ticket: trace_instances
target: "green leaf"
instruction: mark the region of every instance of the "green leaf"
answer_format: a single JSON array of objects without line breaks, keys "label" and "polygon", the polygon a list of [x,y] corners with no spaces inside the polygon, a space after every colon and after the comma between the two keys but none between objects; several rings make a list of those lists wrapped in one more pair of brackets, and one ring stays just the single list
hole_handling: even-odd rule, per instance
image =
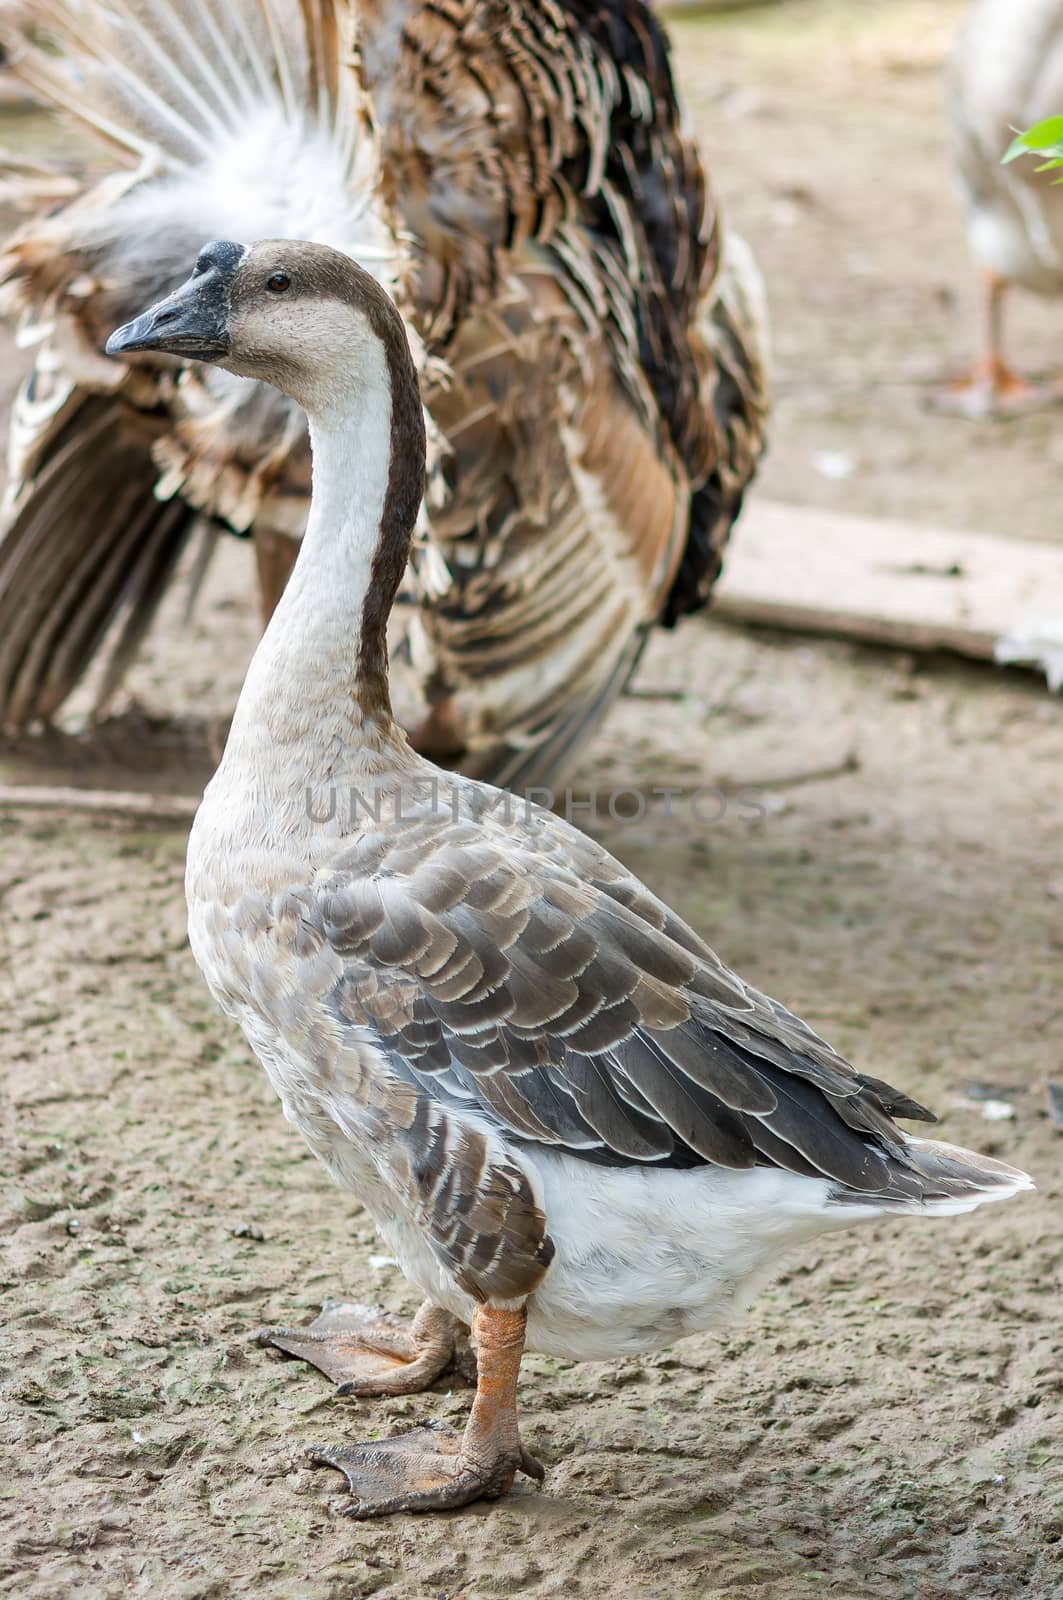
[{"label": "green leaf", "polygon": [[1027,147],[1034,150],[1047,149],[1063,145],[1063,115],[1047,118],[1025,131],[1022,137]]},{"label": "green leaf", "polygon": [[1043,120],[1024,132],[1019,132],[1002,159],[1006,163],[1012,161],[1024,154],[1033,153],[1063,157],[1063,116],[1057,116]]}]

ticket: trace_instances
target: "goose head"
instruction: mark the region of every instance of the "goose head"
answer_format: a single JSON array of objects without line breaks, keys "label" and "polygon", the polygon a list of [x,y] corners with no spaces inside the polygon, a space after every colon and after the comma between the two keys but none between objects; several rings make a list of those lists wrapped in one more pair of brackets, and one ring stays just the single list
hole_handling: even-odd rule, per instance
[{"label": "goose head", "polygon": [[[248,246],[218,240],[201,250],[190,278],[171,294],[114,332],[106,343],[107,354],[164,353],[215,364],[237,375],[270,383],[304,408],[309,418],[314,462],[314,493],[304,550],[313,542],[316,579],[342,613],[339,654],[354,654],[357,664],[356,700],[383,724],[390,720],[386,623],[404,571],[425,482],[426,435],[417,377],[403,320],[384,289],[350,257],[322,244],[268,240]],[[326,548],[342,552],[339,564],[320,560]],[[266,636],[280,624],[283,601]]]},{"label": "goose head", "polygon": [[355,393],[375,384],[391,391],[392,402],[417,394],[417,377],[402,318],[384,289],[351,258],[325,245],[289,240],[266,240],[247,246],[225,240],[210,243],[200,251],[190,277],[175,291],[112,333],[105,347],[110,356],[157,353],[212,363],[234,374],[270,383],[301,405],[313,418],[341,412]]}]

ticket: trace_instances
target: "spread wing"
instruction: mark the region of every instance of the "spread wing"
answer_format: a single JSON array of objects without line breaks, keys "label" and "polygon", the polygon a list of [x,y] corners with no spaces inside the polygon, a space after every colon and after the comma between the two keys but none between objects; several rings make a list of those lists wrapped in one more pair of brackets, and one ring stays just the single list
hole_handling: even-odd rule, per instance
[{"label": "spread wing", "polygon": [[4,621],[0,651],[0,705],[3,721],[15,726],[52,715],[93,660],[104,654],[102,673],[96,685],[96,709],[104,705],[123,675],[166,592],[178,560],[200,520],[195,509],[183,500],[153,497],[158,472],[151,453],[162,429],[157,416],[114,394],[92,394],[40,362],[14,403],[12,438],[17,494],[5,520],[0,548],[0,616]]},{"label": "spread wing", "polygon": [[[449,351],[450,382],[427,392],[427,404],[448,450],[439,493],[429,492],[431,543],[414,553],[413,573],[422,604],[412,624],[422,632],[457,724],[464,771],[514,788],[552,782],[566,755],[605,712],[630,675],[641,632],[655,619],[686,542],[691,495],[675,453],[647,430],[646,413],[630,402],[601,339],[589,342],[542,254],[529,254],[494,304],[466,317]],[[418,747],[448,756],[444,724],[442,740],[417,730]],[[440,560],[446,563],[442,583],[433,575]]]},{"label": "spread wing", "polygon": [[[396,621],[410,656],[409,725],[422,749],[506,784],[550,783],[626,683],[649,626],[704,605],[761,445],[765,418],[760,329],[734,294],[714,204],[694,145],[681,129],[664,32],[643,0],[308,0],[285,7],[263,0],[50,0],[35,10],[0,8],[0,43],[23,82],[107,142],[120,169],[96,182],[5,167],[31,217],[0,255],[0,298],[53,332],[61,372],[88,396],[115,396],[120,369],[98,357],[107,332],[182,278],[195,249],[207,237],[318,237],[378,266],[428,348],[424,396],[449,456],[445,488],[432,503],[427,556],[414,576],[417,608]],[[299,535],[305,516],[309,467],[302,417],[278,398],[238,401],[215,371],[202,379],[145,363],[127,376],[116,415],[140,429],[96,456],[86,403],[78,479],[110,528],[107,551],[72,494],[60,505],[65,458],[40,453],[37,476],[21,475],[19,521],[6,535],[8,568],[77,569],[85,583],[43,583],[21,617],[22,580],[0,581],[0,633],[76,634],[76,648],[23,649],[0,662],[0,718],[15,725],[51,713],[101,651],[119,567],[144,575],[123,597],[124,641],[109,659],[105,688],[113,688],[167,586],[173,559],[196,518],[180,514],[178,499],[239,531]],[[169,509],[147,505],[156,481]]]},{"label": "spread wing", "polygon": [[598,1162],[704,1164],[740,1169],[763,1163],[832,1180],[869,1196],[904,1188],[904,1140],[888,1114],[928,1115],[883,1085],[862,1077],[797,1018],[734,976],[688,928],[601,849],[544,812],[504,834],[483,822],[448,821],[434,812],[355,845],[315,887],[315,918],[344,970],[327,1003],[336,1021],[371,1029],[392,1068],[444,1112],[481,1119],[510,1136]]}]

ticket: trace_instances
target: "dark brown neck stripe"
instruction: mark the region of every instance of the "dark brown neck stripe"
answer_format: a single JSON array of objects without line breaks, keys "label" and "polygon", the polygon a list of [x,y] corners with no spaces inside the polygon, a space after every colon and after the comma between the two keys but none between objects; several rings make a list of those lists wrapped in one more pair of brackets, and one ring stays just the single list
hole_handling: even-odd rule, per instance
[{"label": "dark brown neck stripe", "polygon": [[390,461],[378,542],[372,561],[369,586],[362,610],[358,659],[359,700],[364,715],[390,714],[388,679],[387,622],[407,564],[414,529],[425,485],[426,437],[418,381],[400,316],[379,290],[380,297],[365,295],[365,308],[374,332],[385,347],[391,399]]}]

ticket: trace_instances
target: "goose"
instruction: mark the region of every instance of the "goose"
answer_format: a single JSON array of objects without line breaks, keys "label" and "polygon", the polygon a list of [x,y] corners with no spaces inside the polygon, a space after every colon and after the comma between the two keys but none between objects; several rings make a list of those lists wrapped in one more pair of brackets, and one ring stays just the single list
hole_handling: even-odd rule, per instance
[{"label": "goose", "polygon": [[0,259],[4,301],[38,355],[12,417],[10,510],[0,552],[0,725],[18,729],[53,717],[90,668],[98,712],[108,707],[199,525],[253,537],[262,617],[269,617],[290,571],[308,511],[309,457],[303,414],[282,394],[171,358],[104,359],[105,334],[165,287],[176,287],[201,241],[225,230],[243,244],[263,236],[307,237],[353,255],[398,300],[413,344],[429,419],[430,493],[393,623],[396,705],[418,748],[466,771],[517,787],[553,782],[630,678],[648,633],[706,605],[765,436],[763,291],[749,250],[722,224],[695,145],[682,126],[663,28],[642,0],[446,0],[47,0],[0,14],[13,74],[106,145],[108,168],[82,181],[11,171],[8,182],[31,214]]},{"label": "goose", "polygon": [[852,1068],[798,1018],[733,974],[692,930],[599,845],[531,801],[434,765],[413,749],[390,709],[386,622],[405,567],[425,479],[426,445],[417,374],[401,316],[378,282],[350,258],[316,242],[209,243],[183,286],[110,335],[108,351],[172,353],[277,385],[308,415],[313,464],[311,515],[293,573],[250,664],[221,762],[191,827],[186,879],[191,947],[215,998],[244,1031],[292,1122],[334,1179],[360,1199],[425,1305],[409,1328],[356,1307],[307,1330],[275,1329],[267,1337],[312,1359],[353,1394],[393,1394],[425,1388],[448,1362],[458,1324],[472,1329],[478,1382],[465,1432],[428,1425],[390,1440],[314,1447],[310,1458],[344,1471],[358,1516],[452,1507],[506,1492],[519,1471],[541,1480],[544,1468],[521,1444],[515,1393],[523,1348],[579,1360],[651,1351],[718,1322],[747,1298],[783,1252],[830,1229],[878,1216],[955,1214],[1030,1187],[1028,1176],[991,1158],[902,1133],[893,1117],[931,1117],[895,1089]]},{"label": "goose", "polygon": [[949,62],[947,77],[948,114],[956,173],[966,214],[969,250],[983,272],[984,320],[981,355],[970,373],[934,396],[936,407],[978,417],[1006,415],[1063,397],[1063,383],[1033,384],[1013,372],[1003,354],[1003,311],[1008,291],[1016,286],[1046,297],[1063,295],[1063,190],[1035,171],[1034,162],[1001,163],[1015,132],[1063,110],[1063,0],[976,0],[958,37]]}]

